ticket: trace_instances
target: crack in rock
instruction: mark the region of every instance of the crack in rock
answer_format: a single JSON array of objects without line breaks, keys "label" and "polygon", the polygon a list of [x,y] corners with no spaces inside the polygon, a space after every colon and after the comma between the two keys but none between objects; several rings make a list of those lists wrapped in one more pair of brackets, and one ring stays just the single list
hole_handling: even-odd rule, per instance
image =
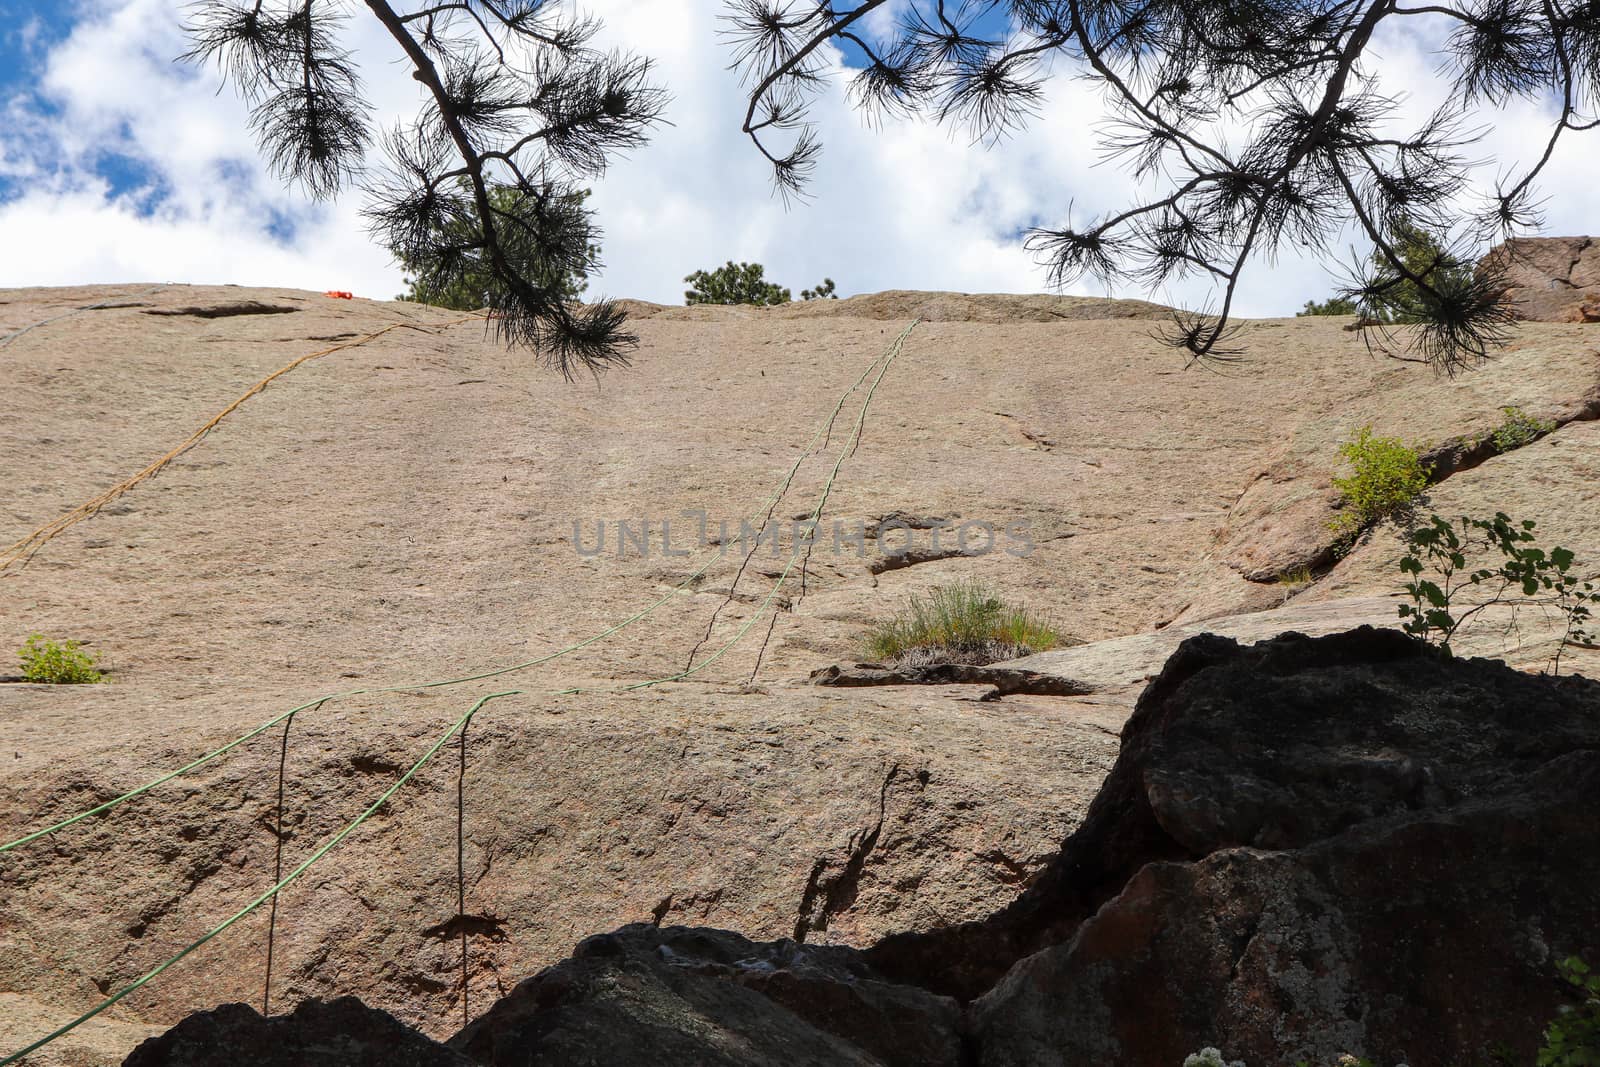
[{"label": "crack in rock", "polygon": [[869,564],[869,572],[876,575],[925,563],[954,558],[973,557],[984,555],[985,550],[938,549],[908,549],[897,553],[886,553]]},{"label": "crack in rock", "polygon": [[189,316],[207,319],[254,315],[270,315],[294,313],[301,309],[295,307],[269,304],[258,301],[249,300],[208,306],[192,306],[169,309],[151,309],[144,311],[145,314],[169,317],[176,316]]},{"label": "crack in rock", "polygon": [[846,862],[831,876],[827,876],[829,869],[834,866],[833,858],[824,854],[815,861],[802,894],[793,935],[795,942],[803,943],[811,931],[825,931],[831,918],[849,908],[858,896],[860,879],[868,857],[879,841],[886,815],[888,790],[902,769],[898,763],[890,768],[880,789],[877,821],[872,828],[853,832],[846,846]]},{"label": "crack in rock", "polygon": [[962,684],[993,685],[995,690],[988,699],[1008,695],[1081,696],[1096,692],[1096,686],[1075,679],[1019,668],[1007,668],[946,663],[914,668],[889,668],[874,664],[857,664],[851,667],[829,666],[812,672],[809,678],[812,684],[835,687],[856,687],[894,685],[955,685]]},{"label": "crack in rock", "polygon": [[509,936],[505,930],[506,919],[492,914],[475,915],[458,913],[444,922],[422,930],[423,937],[445,941],[457,940],[465,934],[495,942],[507,941]]}]

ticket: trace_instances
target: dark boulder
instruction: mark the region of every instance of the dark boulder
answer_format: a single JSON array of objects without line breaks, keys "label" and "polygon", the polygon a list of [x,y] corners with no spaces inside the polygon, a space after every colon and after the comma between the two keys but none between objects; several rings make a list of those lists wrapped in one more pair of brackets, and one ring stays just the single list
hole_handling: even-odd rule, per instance
[{"label": "dark boulder", "polygon": [[307,1000],[286,1016],[264,1017],[247,1005],[234,1003],[192,1015],[162,1035],[143,1041],[124,1062],[124,1067],[322,1067],[472,1067],[471,1061],[454,1051],[423,1036],[386,1013],[369,1007],[353,996],[328,1002]]},{"label": "dark boulder", "polygon": [[522,983],[449,1042],[477,1062],[494,1067],[557,1064],[628,1064],[648,1062],[655,1067],[774,1067],[781,1065],[957,1065],[960,1011],[956,1003],[914,987],[886,983],[872,973],[853,950],[783,941],[761,944],[725,931],[658,927],[640,924],[583,941],[571,958]]},{"label": "dark boulder", "polygon": [[1355,829],[1428,811],[1445,812],[1470,799],[1515,801],[1533,772],[1573,752],[1600,750],[1600,685],[1586,679],[1533,676],[1491,661],[1455,659],[1395,631],[1362,628],[1315,639],[1292,633],[1248,646],[1208,634],[1185,641],[1144,693],[1123,731],[1121,753],[1084,820],[1029,892],[989,919],[938,931],[894,935],[867,950],[867,958],[879,972],[969,1000],[985,992],[1020,958],[1065,941],[1149,862],[1195,861],[1227,848],[1294,849]]},{"label": "dark boulder", "polygon": [[1493,1049],[1508,1053],[1514,1063],[1532,1063],[1543,1028],[1564,1000],[1554,967],[1559,959],[1600,951],[1600,828],[1578,798],[1600,796],[1600,751],[1571,753],[1531,773],[1516,792],[1469,799],[1452,808],[1395,815],[1303,848],[1276,852],[1244,847],[1221,848],[1197,863],[1151,863],[1080,928],[1073,940],[1022,961],[971,1010],[981,1065],[1180,1064],[1186,1054],[1211,1044],[1248,1064],[1331,1063],[1342,1053],[1415,1067],[1486,1062]]}]

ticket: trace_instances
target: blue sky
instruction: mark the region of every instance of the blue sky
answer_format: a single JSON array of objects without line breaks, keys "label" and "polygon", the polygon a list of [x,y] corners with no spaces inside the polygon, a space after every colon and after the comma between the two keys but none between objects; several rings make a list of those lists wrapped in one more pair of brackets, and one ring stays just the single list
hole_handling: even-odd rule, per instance
[{"label": "blue sky", "polygon": [[[32,112],[45,117],[59,117],[59,109],[49,94],[38,91],[36,82],[44,70],[50,52],[68,38],[86,6],[77,0],[0,0],[0,97],[13,102],[23,102]],[[113,197],[159,183],[159,174],[140,160],[115,152],[106,152],[93,159],[93,172],[107,181]],[[17,182],[0,172],[0,202],[20,194]]]},{"label": "blue sky", "polygon": [[[795,290],[832,276],[844,294],[899,288],[1026,292],[1044,289],[1044,273],[1017,239],[1024,228],[1125,207],[1136,193],[1122,171],[1101,164],[1094,128],[1105,115],[1093,86],[1066,75],[1053,80],[1034,126],[987,151],[972,148],[963,132],[894,121],[872,130],[844,102],[841,78],[815,109],[825,146],[808,203],[788,210],[774,195],[766,166],[738,129],[742,95],[718,32],[723,0],[585,0],[606,25],[601,42],[652,56],[672,96],[667,127],[593,183],[605,265],[590,293],[680,302],[684,274],[734,258],[765,263],[768,276]],[[0,286],[152,280],[278,285],[388,297],[400,290],[401,271],[366,235],[355,190],[327,204],[311,203],[264,170],[248,131],[248,111],[213,71],[178,66],[184,0],[0,0],[0,246],[30,248],[31,256],[0,259]],[[1549,233],[1600,233],[1599,139],[1591,134],[1564,145],[1543,191],[1549,198]],[[1328,268],[1309,253],[1247,268],[1238,308],[1246,315],[1289,314],[1333,285]],[[418,94],[376,22],[357,13],[346,31],[382,126],[414,114]],[[1399,37],[1379,42],[1385,88],[1408,94],[1408,116],[1419,118],[1439,100],[1436,54],[1425,40]],[[1551,117],[1531,104],[1494,116],[1480,155],[1493,161],[1484,177],[1538,154]],[[1206,287],[1187,283],[1162,292],[1118,291],[1193,306],[1207,302]]]},{"label": "blue sky", "polygon": [[[0,97],[15,101],[25,100],[31,110],[45,117],[59,114],[49,94],[36,91],[35,81],[43,71],[50,51],[68,38],[79,19],[107,6],[84,0],[0,0]],[[111,197],[143,191],[146,196],[163,196],[159,171],[141,159],[115,151],[106,151],[89,161],[95,175],[106,180]],[[990,11],[974,24],[974,33],[1003,37],[1008,24],[1002,12]],[[853,44],[845,41],[840,50],[847,66],[865,66],[866,54]],[[290,216],[281,212],[272,229],[283,239],[292,238],[294,227]],[[17,182],[0,172],[0,202],[18,195]]]}]

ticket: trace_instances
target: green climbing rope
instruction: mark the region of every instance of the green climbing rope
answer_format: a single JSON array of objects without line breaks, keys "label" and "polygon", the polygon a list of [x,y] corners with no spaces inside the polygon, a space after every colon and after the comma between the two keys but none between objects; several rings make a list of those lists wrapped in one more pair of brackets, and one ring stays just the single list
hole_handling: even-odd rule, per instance
[{"label": "green climbing rope", "polygon": [[479,700],[462,716],[393,784],[359,815],[282,879],[215,927],[145,974],[102,1000],[93,1008],[52,1032],[0,1061],[0,1067],[8,1067],[94,1018],[145,985],[255,911],[336,847],[381,808],[489,701],[503,697],[521,694],[519,689],[486,695]]}]

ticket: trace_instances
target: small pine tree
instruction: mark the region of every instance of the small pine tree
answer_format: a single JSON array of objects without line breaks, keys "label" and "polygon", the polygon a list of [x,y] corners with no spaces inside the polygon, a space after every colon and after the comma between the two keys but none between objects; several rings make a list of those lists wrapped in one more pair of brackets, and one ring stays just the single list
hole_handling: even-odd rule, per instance
[{"label": "small pine tree", "polygon": [[764,278],[764,268],[760,263],[729,262],[713,271],[696,271],[683,280],[692,287],[684,293],[686,305],[707,304],[745,304],[763,306],[772,306],[790,302],[791,298],[790,290],[768,281]]},{"label": "small pine tree", "polygon": [[[1360,314],[1366,319],[1381,324],[1412,324],[1433,321],[1443,309],[1436,294],[1457,294],[1475,285],[1473,264],[1452,253],[1438,236],[1402,215],[1388,227],[1388,241],[1404,267],[1404,272],[1391,267],[1377,248],[1369,256],[1369,272],[1357,287],[1339,293],[1323,301],[1308,301],[1298,315],[1303,316]],[[1432,293],[1418,285],[1416,279],[1423,279]]]},{"label": "small pine tree", "polygon": [[[463,217],[446,223],[442,228],[437,247],[431,246],[409,256],[401,246],[390,249],[404,269],[407,291],[397,296],[399,300],[467,311],[496,306],[511,296],[488,262],[480,255],[475,259],[458,253],[444,255],[436,248],[453,248],[471,243],[475,222]],[[554,266],[531,272],[538,276],[540,283],[560,290],[567,302],[577,302],[587,287],[585,272],[599,266],[600,246],[590,242],[585,268]],[[510,214],[522,194],[515,185],[494,185],[488,194],[492,211]],[[566,195],[567,207],[581,212],[592,190],[580,189]],[[463,198],[471,195],[470,184],[465,177],[456,180]]]},{"label": "small pine tree", "polygon": [[1339,296],[1334,296],[1322,301],[1308,301],[1296,317],[1319,316],[1352,315],[1357,313],[1357,306],[1354,300]]},{"label": "small pine tree", "polygon": [[[1440,239],[1426,229],[1403,217],[1392,225],[1392,240],[1407,271],[1417,278],[1424,279],[1433,290],[1447,294],[1454,294],[1473,284],[1473,265],[1452,254]],[[1384,271],[1376,258],[1373,264],[1376,287],[1369,281],[1369,287],[1380,290],[1371,301],[1379,319],[1400,323],[1416,323],[1430,321],[1441,312],[1438,301],[1414,281],[1395,271]]]},{"label": "small pine tree", "polygon": [[[645,58],[594,46],[600,24],[556,0],[400,3],[395,0],[197,0],[188,7],[189,62],[214,62],[252,108],[250,124],[269,168],[325,201],[358,180],[367,196],[364,214],[375,236],[442,299],[490,300],[499,338],[527,348],[564,375],[625,364],[639,340],[625,328],[625,311],[612,300],[575,307],[569,279],[592,267],[596,227],[580,191],[619,154],[643,144],[667,102]],[[381,27],[424,94],[417,114],[379,136],[350,44],[355,18],[369,33]],[[376,166],[366,157],[380,145],[388,162]]]}]

